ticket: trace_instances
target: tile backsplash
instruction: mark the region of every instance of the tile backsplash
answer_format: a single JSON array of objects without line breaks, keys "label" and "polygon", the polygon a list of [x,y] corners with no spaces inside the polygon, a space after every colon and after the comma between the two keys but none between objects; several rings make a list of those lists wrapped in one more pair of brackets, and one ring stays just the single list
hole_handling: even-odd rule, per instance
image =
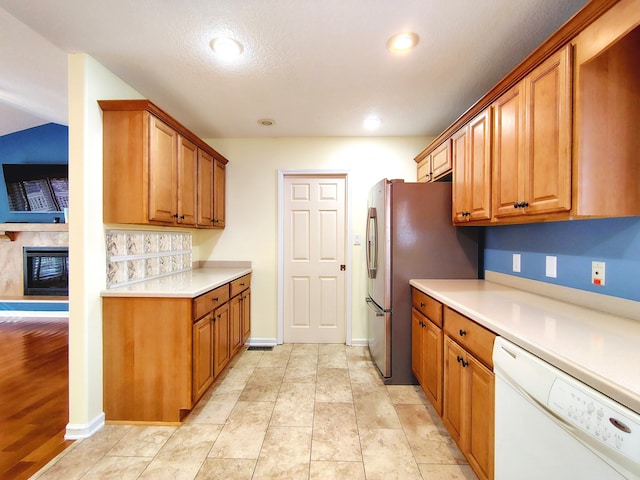
[{"label": "tile backsplash", "polygon": [[190,270],[192,266],[192,237],[191,233],[140,231],[106,230],[107,272],[107,288],[128,284],[173,273]]}]

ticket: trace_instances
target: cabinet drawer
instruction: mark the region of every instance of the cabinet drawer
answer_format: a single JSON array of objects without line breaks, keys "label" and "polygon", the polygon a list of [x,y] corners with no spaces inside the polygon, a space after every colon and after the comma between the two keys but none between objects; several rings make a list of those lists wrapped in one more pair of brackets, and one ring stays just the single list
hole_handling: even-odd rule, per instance
[{"label": "cabinet drawer", "polygon": [[194,299],[193,304],[194,302],[193,313],[194,314],[193,321],[228,301],[229,297],[229,284],[226,284],[202,295]]},{"label": "cabinet drawer", "polygon": [[492,369],[493,368],[492,357],[493,346],[496,335],[492,332],[457,312],[445,306],[444,311],[444,329],[446,334],[474,355]]},{"label": "cabinet drawer", "polygon": [[442,304],[419,290],[412,288],[412,305],[425,316],[429,318],[432,322],[442,328]]},{"label": "cabinet drawer", "polygon": [[251,274],[248,274],[237,279],[231,282],[230,287],[230,297],[233,297],[244,290],[250,287],[251,279]]}]

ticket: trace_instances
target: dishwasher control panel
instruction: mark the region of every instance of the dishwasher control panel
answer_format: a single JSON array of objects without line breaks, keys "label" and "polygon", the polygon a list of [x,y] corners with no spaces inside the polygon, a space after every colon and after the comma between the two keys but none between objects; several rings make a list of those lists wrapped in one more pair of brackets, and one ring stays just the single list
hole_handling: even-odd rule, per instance
[{"label": "dishwasher control panel", "polygon": [[547,407],[567,422],[577,428],[583,433],[618,452],[635,463],[640,463],[640,422],[631,418],[628,414],[623,413],[617,405],[606,397],[594,391],[587,391],[569,383],[561,378],[556,378],[549,393]]}]

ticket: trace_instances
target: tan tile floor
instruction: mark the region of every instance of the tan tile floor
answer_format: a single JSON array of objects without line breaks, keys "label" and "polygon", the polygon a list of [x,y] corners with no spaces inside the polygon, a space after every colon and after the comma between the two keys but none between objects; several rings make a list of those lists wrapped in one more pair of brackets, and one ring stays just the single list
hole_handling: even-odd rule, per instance
[{"label": "tan tile floor", "polygon": [[377,373],[366,348],[337,345],[287,345],[276,346],[272,351],[244,351],[237,356],[180,427],[107,425],[92,437],[76,442],[33,477],[42,480],[168,479],[173,480],[346,479],[351,480],[472,479],[476,478],[418,386],[385,386]]}]

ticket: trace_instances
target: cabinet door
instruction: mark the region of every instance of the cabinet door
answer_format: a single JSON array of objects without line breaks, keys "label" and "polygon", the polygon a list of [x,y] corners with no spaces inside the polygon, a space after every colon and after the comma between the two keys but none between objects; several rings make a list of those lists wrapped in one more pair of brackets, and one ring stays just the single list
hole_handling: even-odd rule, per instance
[{"label": "cabinet door", "polygon": [[232,358],[242,345],[242,293],[233,297],[229,302],[230,314],[230,337],[231,341],[230,352]]},{"label": "cabinet door", "polygon": [[427,396],[438,413],[442,415],[443,357],[443,334],[441,329],[432,322],[427,320],[423,329],[423,386]]},{"label": "cabinet door", "polygon": [[431,160],[429,155],[418,163],[417,172],[417,181],[423,183],[429,182],[431,179]]},{"label": "cabinet door", "polygon": [[213,206],[214,200],[213,195],[214,189],[213,182],[214,160],[212,156],[205,152],[199,149],[198,154],[197,194],[197,222],[198,226],[209,227],[213,226]]},{"label": "cabinet door", "polygon": [[181,136],[178,136],[177,178],[177,210],[178,214],[177,223],[184,225],[196,225],[197,173],[198,150],[195,144]]},{"label": "cabinet door", "polygon": [[213,342],[214,338],[213,317],[213,313],[209,313],[198,321],[193,326],[193,403],[197,401],[212,383],[214,378],[213,365],[213,357],[214,347]]},{"label": "cabinet door", "polygon": [[464,368],[467,377],[468,401],[466,408],[470,419],[467,445],[468,451],[464,452],[467,456],[469,462],[480,478],[492,479],[494,467],[494,404],[495,378],[494,374],[471,355],[467,355],[468,366]]},{"label": "cabinet door", "polygon": [[443,421],[449,432],[464,453],[465,449],[462,444],[464,437],[464,432],[467,427],[464,408],[467,403],[466,396],[468,392],[465,387],[465,377],[462,362],[466,360],[466,352],[447,336],[444,337],[444,380],[443,403]]},{"label": "cabinet door", "polygon": [[525,117],[525,97],[523,83],[519,83],[503,95],[493,104],[494,118],[493,136],[494,140],[492,173],[493,177],[493,196],[492,200],[494,215],[500,217],[519,215],[524,211],[517,206],[525,199],[525,181],[526,167],[523,161],[525,150],[524,139]]},{"label": "cabinet door", "polygon": [[468,208],[470,221],[490,219],[491,213],[490,203],[491,197],[491,111],[489,107],[469,123],[468,155],[467,160],[470,177],[468,181],[469,201]]},{"label": "cabinet door", "polygon": [[242,343],[244,344],[250,336],[251,330],[251,292],[250,288],[243,292],[242,297],[242,301],[241,305],[242,309]]},{"label": "cabinet door", "polygon": [[427,320],[423,315],[414,308],[412,308],[412,372],[424,390],[423,371],[423,336],[424,328],[423,326]]},{"label": "cabinet door", "polygon": [[431,181],[436,180],[442,177],[451,171],[452,166],[451,149],[451,140],[447,139],[431,153]]},{"label": "cabinet door", "polygon": [[177,185],[176,178],[177,152],[177,133],[165,123],[150,115],[149,151],[149,220],[158,222],[173,223],[177,215],[176,208]]},{"label": "cabinet door", "polygon": [[471,177],[467,160],[468,152],[468,128],[464,127],[454,134],[452,141],[452,162],[453,168],[452,197],[453,219],[454,223],[464,223],[469,221],[469,186],[471,182]]},{"label": "cabinet door", "polygon": [[214,311],[214,376],[217,377],[227,364],[230,359],[230,320],[229,303],[227,302],[222,305]]},{"label": "cabinet door", "polygon": [[571,156],[572,122],[571,69],[570,44],[554,55],[533,71],[525,80],[527,103],[526,107],[527,115],[526,131],[527,159],[526,185],[527,213],[541,213],[567,211],[571,209]]},{"label": "cabinet door", "polygon": [[225,190],[226,186],[226,174],[225,170],[226,168],[224,163],[216,159],[214,169],[214,200],[213,213],[214,211],[213,225],[218,228],[225,228],[225,202],[226,194]]},{"label": "cabinet door", "polygon": [[453,223],[463,223],[476,220],[489,220],[491,215],[491,140],[490,136],[491,128],[491,109],[488,108],[452,136],[453,192]]}]

